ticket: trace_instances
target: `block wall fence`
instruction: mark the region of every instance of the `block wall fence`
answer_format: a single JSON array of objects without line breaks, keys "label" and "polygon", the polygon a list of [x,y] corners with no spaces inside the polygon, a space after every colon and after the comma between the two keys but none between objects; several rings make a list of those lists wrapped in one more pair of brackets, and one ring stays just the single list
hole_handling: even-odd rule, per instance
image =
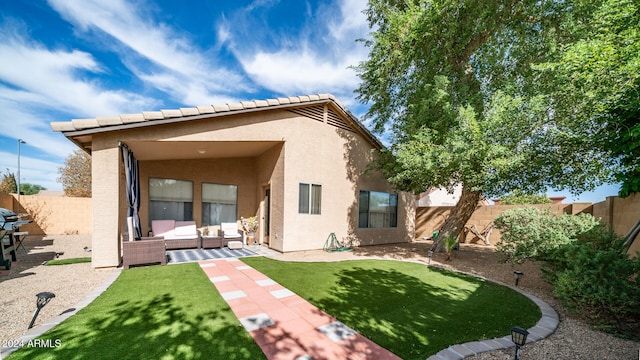
[{"label": "block wall fence", "polygon": [[16,195],[12,194],[0,193],[0,207],[8,209],[20,214],[25,213],[29,214],[28,219],[34,220],[33,223],[28,224],[20,228],[21,231],[28,231],[30,235],[92,234],[92,198],[86,198],[58,196],[21,195],[19,203]]}]

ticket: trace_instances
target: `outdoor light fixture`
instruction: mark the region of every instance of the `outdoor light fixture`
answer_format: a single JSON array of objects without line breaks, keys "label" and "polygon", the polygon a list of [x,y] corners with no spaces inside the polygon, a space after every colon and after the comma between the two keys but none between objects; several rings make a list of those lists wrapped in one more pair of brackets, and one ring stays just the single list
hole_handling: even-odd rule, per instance
[{"label": "outdoor light fixture", "polygon": [[41,292],[36,295],[37,297],[37,308],[34,313],[33,317],[30,324],[29,325],[28,329],[32,328],[37,317],[40,311],[51,299],[55,297],[55,294],[54,294],[50,292]]},{"label": "outdoor light fixture", "polygon": [[202,148],[200,148],[199,150],[198,148],[198,153],[200,154],[204,154],[206,153],[206,149]]},{"label": "outdoor light fixture", "polygon": [[433,251],[431,250],[429,250],[428,255],[428,264],[430,264],[433,254]]},{"label": "outdoor light fixture", "polygon": [[520,347],[524,345],[526,343],[527,335],[530,333],[526,330],[518,327],[512,327],[511,330],[512,341],[516,346],[515,356],[514,360],[518,360],[520,359],[519,354],[520,356]]},{"label": "outdoor light fixture", "polygon": [[515,286],[517,287],[519,283],[520,278],[523,276],[523,272],[516,270],[518,271],[514,271],[515,279]]}]

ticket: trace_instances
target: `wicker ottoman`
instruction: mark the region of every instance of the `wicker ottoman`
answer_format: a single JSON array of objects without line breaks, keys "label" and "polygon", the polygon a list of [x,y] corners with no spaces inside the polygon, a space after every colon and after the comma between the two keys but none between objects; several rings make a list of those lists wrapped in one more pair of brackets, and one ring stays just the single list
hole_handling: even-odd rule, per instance
[{"label": "wicker ottoman", "polygon": [[243,248],[243,244],[242,241],[229,241],[227,246],[228,246],[229,249],[241,249]]}]

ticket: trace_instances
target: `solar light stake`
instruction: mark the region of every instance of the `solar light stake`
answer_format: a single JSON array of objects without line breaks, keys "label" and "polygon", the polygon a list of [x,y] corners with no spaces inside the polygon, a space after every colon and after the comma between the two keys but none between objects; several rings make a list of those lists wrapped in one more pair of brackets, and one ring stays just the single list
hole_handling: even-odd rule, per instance
[{"label": "solar light stake", "polygon": [[520,358],[520,347],[524,345],[526,343],[527,335],[530,333],[526,330],[518,327],[512,327],[511,331],[512,341],[516,346],[515,355],[514,360],[519,360]]},{"label": "solar light stake", "polygon": [[428,264],[430,264],[433,254],[433,251],[431,250],[429,250],[428,255]]},{"label": "solar light stake", "polygon": [[28,329],[32,328],[38,315],[40,311],[51,299],[55,297],[55,294],[54,294],[50,292],[41,292],[36,295],[37,297],[37,308],[34,313],[33,317],[30,324],[29,325]]},{"label": "solar light stake", "polygon": [[523,272],[519,271],[514,271],[515,279],[515,286],[517,287],[519,283],[520,278],[523,276]]}]

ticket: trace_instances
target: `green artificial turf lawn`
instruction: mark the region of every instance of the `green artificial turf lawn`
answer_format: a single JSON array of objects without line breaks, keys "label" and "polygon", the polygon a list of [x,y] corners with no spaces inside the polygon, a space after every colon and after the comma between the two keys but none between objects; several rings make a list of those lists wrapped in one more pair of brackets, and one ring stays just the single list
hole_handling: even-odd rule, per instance
[{"label": "green artificial turf lawn", "polygon": [[51,260],[46,262],[47,267],[48,266],[55,265],[60,265],[73,264],[80,263],[91,262],[91,257],[85,257],[81,258],[73,258],[67,259]]},{"label": "green artificial turf lawn", "polygon": [[11,355],[8,359],[211,359],[265,359],[264,355],[250,335],[241,325],[197,263],[179,265],[144,267],[122,271],[119,277],[105,292],[89,305],[41,337],[40,347],[24,347]]},{"label": "green artificial turf lawn", "polygon": [[535,325],[541,315],[538,307],[526,297],[510,289],[491,282],[452,272],[438,270],[415,263],[377,260],[363,260],[316,263],[282,262],[260,257],[241,259],[246,263],[309,301],[313,304],[373,341],[404,359],[424,359],[454,344],[509,335],[512,325],[527,328]]}]

